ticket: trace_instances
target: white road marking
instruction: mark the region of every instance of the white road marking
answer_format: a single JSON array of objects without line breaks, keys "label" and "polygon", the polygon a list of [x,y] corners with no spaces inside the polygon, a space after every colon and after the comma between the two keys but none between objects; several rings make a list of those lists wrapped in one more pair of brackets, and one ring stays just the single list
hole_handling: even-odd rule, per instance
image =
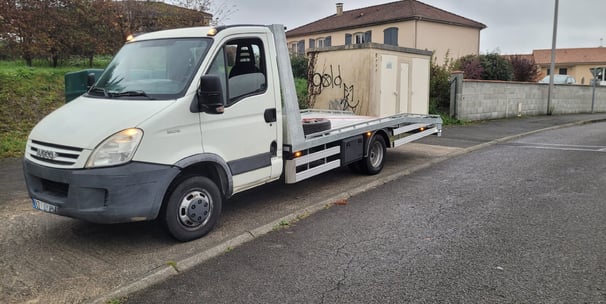
[{"label": "white road marking", "polygon": [[557,144],[537,143],[533,144],[523,143],[514,143],[510,145],[524,148],[539,149],[555,150],[572,151],[578,151],[601,152],[606,152],[606,146],[600,146],[578,145]]}]

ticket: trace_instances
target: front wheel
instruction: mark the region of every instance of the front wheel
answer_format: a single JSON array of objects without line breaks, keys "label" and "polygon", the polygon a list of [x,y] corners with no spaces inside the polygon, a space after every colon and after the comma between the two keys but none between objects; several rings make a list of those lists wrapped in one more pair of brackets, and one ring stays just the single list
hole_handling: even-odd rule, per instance
[{"label": "front wheel", "polygon": [[207,234],[214,227],[221,212],[222,205],[220,192],[216,184],[208,178],[200,176],[196,176],[183,179],[173,190],[165,203],[162,215],[162,218],[169,233],[176,239],[180,241],[188,241],[199,238]]},{"label": "front wheel", "polygon": [[383,169],[386,152],[386,145],[385,141],[383,137],[375,133],[369,145],[369,149],[368,156],[361,160],[360,161],[360,166],[366,174],[373,175],[377,174]]}]

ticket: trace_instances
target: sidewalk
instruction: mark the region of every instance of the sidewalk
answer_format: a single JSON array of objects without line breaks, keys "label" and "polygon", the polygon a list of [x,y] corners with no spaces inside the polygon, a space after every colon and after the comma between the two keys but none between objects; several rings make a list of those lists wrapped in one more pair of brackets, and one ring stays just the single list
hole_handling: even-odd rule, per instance
[{"label": "sidewalk", "polygon": [[385,169],[380,175],[371,177],[352,174],[347,169],[337,170],[301,183],[286,186],[274,183],[235,197],[226,204],[222,218],[216,229],[204,238],[187,243],[176,243],[162,232],[155,223],[138,223],[122,225],[95,225],[34,211],[28,201],[22,175],[20,159],[0,160],[0,215],[6,223],[0,229],[0,241],[4,244],[0,249],[0,271],[6,275],[0,280],[0,303],[25,302],[39,303],[62,302],[87,302],[104,303],[108,300],[115,299],[164,280],[177,273],[171,264],[178,265],[181,272],[241,244],[271,231],[282,222],[306,216],[340,199],[349,197],[449,158],[500,142],[543,130],[606,120],[606,113],[574,115],[529,117],[489,121],[444,127],[442,137],[431,137],[388,151]]},{"label": "sidewalk", "polygon": [[441,137],[431,137],[422,139],[418,142],[429,144],[467,148],[484,143],[488,143],[497,140],[501,141],[542,131],[553,128],[557,128],[581,124],[606,121],[606,113],[597,113],[595,114],[557,115],[547,116],[537,116],[474,122],[468,123],[464,125],[455,125],[445,126]]}]

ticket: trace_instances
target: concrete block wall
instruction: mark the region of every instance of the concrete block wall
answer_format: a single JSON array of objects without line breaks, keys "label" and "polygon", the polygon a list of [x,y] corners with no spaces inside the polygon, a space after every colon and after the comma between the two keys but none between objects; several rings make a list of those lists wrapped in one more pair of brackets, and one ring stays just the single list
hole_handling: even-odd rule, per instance
[{"label": "concrete block wall", "polygon": [[[527,116],[551,114],[567,114],[592,113],[592,98],[593,88],[589,86],[577,85],[555,85],[549,110],[547,105],[548,93],[548,84],[491,81],[459,80],[457,94],[452,94],[455,108],[456,118],[469,121],[505,118],[520,116]],[[596,87],[595,94],[594,112],[606,112],[606,87]]]}]

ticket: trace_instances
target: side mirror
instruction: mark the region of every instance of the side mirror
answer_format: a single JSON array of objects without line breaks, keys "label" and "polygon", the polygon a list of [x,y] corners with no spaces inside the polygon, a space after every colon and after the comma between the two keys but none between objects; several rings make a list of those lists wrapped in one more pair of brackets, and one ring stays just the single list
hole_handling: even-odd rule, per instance
[{"label": "side mirror", "polygon": [[93,86],[94,85],[96,81],[96,77],[95,73],[91,72],[92,73],[88,73],[87,78],[87,87],[89,88]]},{"label": "side mirror", "polygon": [[223,89],[221,81],[219,77],[215,75],[203,75],[200,79],[200,85],[197,92],[197,101],[195,102],[197,105],[197,109],[192,108],[191,110],[194,112],[203,112],[211,114],[221,114],[224,112],[224,108]]}]

